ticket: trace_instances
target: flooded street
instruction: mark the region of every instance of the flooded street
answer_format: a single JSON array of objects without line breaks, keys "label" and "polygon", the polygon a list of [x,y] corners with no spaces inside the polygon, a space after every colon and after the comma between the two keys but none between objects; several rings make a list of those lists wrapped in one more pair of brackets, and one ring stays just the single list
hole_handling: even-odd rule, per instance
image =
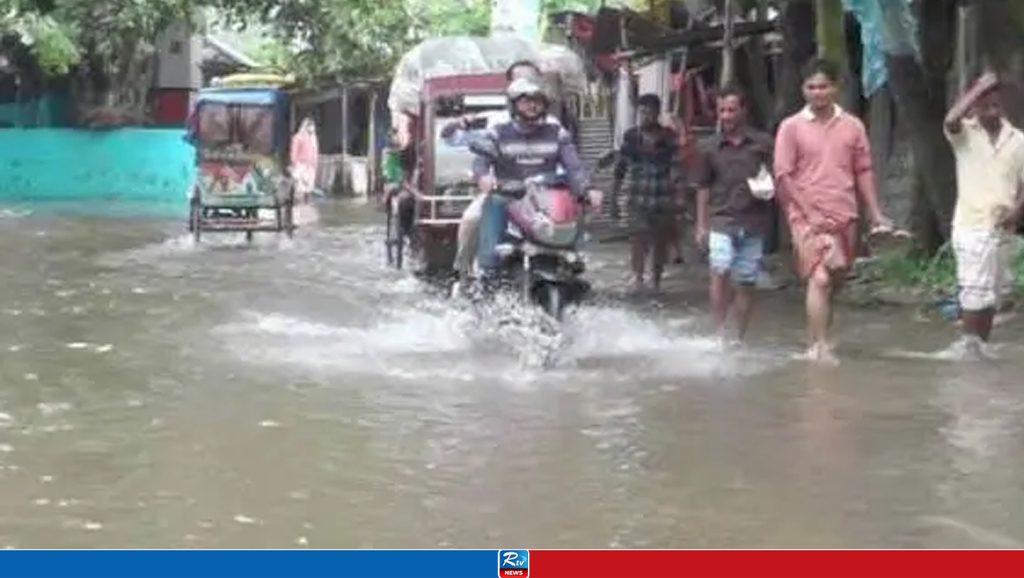
[{"label": "flooded street", "polygon": [[708,336],[702,297],[661,309],[614,297],[624,269],[622,249],[596,251],[593,278],[603,297],[571,318],[556,367],[544,369],[529,361],[543,336],[528,330],[503,332],[428,292],[413,277],[384,267],[381,218],[366,208],[330,205],[320,226],[303,230],[290,242],[266,236],[247,248],[240,237],[208,237],[193,247],[180,217],[107,218],[64,210],[6,210],[1,217],[0,365],[0,547],[386,548],[821,547],[1024,547],[1024,345],[1020,319],[997,329],[1000,360],[987,363],[894,358],[889,350],[942,350],[956,335],[952,325],[915,321],[913,311],[841,311],[839,367],[814,367],[793,359],[802,341],[801,299],[791,292],[769,293],[755,317],[750,349],[722,354]]}]

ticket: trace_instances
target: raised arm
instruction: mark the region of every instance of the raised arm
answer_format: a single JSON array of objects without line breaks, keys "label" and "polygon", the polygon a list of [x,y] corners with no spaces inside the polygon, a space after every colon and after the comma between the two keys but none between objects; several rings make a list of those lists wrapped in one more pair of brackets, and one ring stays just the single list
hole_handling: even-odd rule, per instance
[{"label": "raised arm", "polygon": [[452,120],[444,125],[440,133],[441,138],[447,140],[457,133],[456,132],[464,129],[465,125],[465,117],[460,117],[460,118]]},{"label": "raised arm", "polygon": [[963,121],[978,98],[985,93],[998,85],[998,78],[993,72],[987,72],[977,79],[967,91],[961,95],[949,110],[944,120],[944,128],[947,136],[952,142],[956,140],[956,136],[961,134]]}]

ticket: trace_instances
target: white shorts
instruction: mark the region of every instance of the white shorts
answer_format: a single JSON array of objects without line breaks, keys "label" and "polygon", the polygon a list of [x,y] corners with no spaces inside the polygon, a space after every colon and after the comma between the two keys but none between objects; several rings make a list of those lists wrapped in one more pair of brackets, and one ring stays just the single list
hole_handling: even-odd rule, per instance
[{"label": "white shorts", "polygon": [[959,299],[962,310],[973,312],[998,307],[1002,298],[1010,296],[1013,289],[1012,262],[1014,246],[1013,235],[986,229],[954,229],[952,233],[952,245],[956,261],[957,278],[959,289]]}]

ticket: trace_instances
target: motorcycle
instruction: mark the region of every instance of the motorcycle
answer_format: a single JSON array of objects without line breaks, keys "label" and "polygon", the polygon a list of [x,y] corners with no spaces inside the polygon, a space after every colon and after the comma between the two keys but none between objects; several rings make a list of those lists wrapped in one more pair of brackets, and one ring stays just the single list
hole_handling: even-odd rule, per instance
[{"label": "motorcycle", "polygon": [[[500,181],[492,193],[500,195],[507,201],[509,218],[504,241],[497,246],[497,253],[500,259],[499,282],[513,286],[524,303],[533,303],[554,320],[561,321],[567,308],[580,303],[590,291],[590,284],[582,278],[586,269],[583,254],[578,250],[584,239],[585,211],[571,191],[565,175],[540,175],[524,179]],[[493,143],[486,139],[478,139],[469,144],[470,152],[487,157],[498,163],[503,161]]]}]

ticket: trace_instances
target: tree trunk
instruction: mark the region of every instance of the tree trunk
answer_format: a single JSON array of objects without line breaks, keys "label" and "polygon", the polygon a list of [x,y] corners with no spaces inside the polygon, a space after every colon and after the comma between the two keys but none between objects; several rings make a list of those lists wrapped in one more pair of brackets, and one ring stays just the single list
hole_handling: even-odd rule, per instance
[{"label": "tree trunk", "polygon": [[926,171],[919,162],[915,162],[913,184],[910,192],[911,198],[909,225],[914,234],[913,254],[922,258],[927,258],[933,255],[942,245],[945,239],[942,232],[940,224],[933,209],[933,204],[927,190],[926,179],[923,175]]},{"label": "tree trunk", "polygon": [[96,129],[144,125],[148,123],[148,97],[155,70],[155,54],[152,46],[140,37],[123,37],[118,50],[103,61],[93,58],[88,70],[84,70],[77,76],[76,91],[76,100],[78,104],[77,125]]},{"label": "tree trunk", "polygon": [[860,94],[859,83],[852,75],[846,48],[847,41],[846,34],[846,15],[840,0],[815,0],[815,41],[818,56],[829,60],[840,66],[841,74],[839,104],[846,110],[855,111],[859,109]]},{"label": "tree trunk", "polygon": [[889,162],[894,149],[895,127],[896,120],[893,101],[888,86],[883,86],[871,96],[868,106],[868,119],[869,135],[872,154],[872,161],[875,173],[880,185],[889,171]]},{"label": "tree trunk", "polygon": [[780,73],[776,89],[777,98],[774,123],[776,126],[784,118],[798,111],[804,105],[801,90],[801,67],[815,55],[815,41],[813,33],[815,27],[814,6],[811,0],[790,0],[782,7],[780,18],[784,41],[781,58]]},{"label": "tree trunk", "polygon": [[916,183],[912,171],[907,179],[907,162],[906,143],[901,141],[897,149],[898,117],[888,85],[883,85],[872,94],[866,105],[866,121],[872,156],[872,164],[876,180],[879,202],[886,215],[900,223],[909,222],[911,200],[911,186]]},{"label": "tree trunk", "polygon": [[[947,73],[952,65],[953,51],[953,24],[955,20],[955,0],[931,0],[917,3],[916,14],[921,60],[911,51],[906,49],[908,35],[913,31],[889,29],[892,38],[887,49],[886,60],[889,78],[889,88],[911,145],[915,167],[919,170],[924,194],[917,200],[916,217],[911,219],[915,234],[928,245],[921,248],[927,252],[937,250],[939,246],[927,226],[928,219],[922,217],[922,210],[931,213],[941,239],[948,239],[955,200],[956,183],[954,157],[942,131],[947,101],[946,94]],[[887,26],[898,27],[901,19],[891,12],[885,15]],[[883,14],[896,5],[882,2]]]}]

